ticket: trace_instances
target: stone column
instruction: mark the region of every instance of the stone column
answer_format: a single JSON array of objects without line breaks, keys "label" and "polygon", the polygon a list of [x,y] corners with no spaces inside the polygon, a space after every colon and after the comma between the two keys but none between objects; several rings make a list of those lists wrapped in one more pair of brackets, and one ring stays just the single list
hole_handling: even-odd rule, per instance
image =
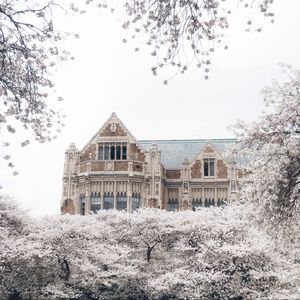
[{"label": "stone column", "polygon": [[114,200],[114,209],[117,209],[117,197],[116,192],[117,194],[116,183],[116,179],[113,184],[114,184],[113,190]]},{"label": "stone column", "polygon": [[104,187],[103,189],[104,182],[102,181],[99,183],[101,184],[100,189],[100,201],[101,205],[100,203],[101,206],[100,207],[102,211],[104,208]]},{"label": "stone column", "polygon": [[91,187],[90,188],[91,183],[89,181],[87,184],[86,182],[86,186],[85,201],[85,215],[88,215],[90,212],[90,207],[91,199],[90,201]]},{"label": "stone column", "polygon": [[217,187],[215,187],[214,195],[214,199],[215,207],[217,204],[217,197],[218,199],[217,194]]},{"label": "stone column", "polygon": [[132,182],[131,184],[130,180],[128,180],[127,187],[127,212],[129,212],[129,214],[132,210],[132,204],[131,206],[132,198]]}]

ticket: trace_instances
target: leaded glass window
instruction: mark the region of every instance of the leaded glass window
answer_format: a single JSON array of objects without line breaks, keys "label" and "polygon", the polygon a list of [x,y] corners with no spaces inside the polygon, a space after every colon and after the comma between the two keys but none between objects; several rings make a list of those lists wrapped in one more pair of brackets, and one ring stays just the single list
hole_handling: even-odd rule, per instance
[{"label": "leaded glass window", "polygon": [[117,194],[117,209],[120,210],[127,210],[127,194],[122,192]]},{"label": "leaded glass window", "polygon": [[137,193],[133,193],[132,198],[132,210],[135,211],[139,209],[140,207],[140,195]]},{"label": "leaded glass window", "polygon": [[103,199],[104,205],[104,209],[108,210],[109,209],[113,209],[114,207],[114,198],[113,193],[105,193]]},{"label": "leaded glass window", "polygon": [[212,177],[216,175],[214,175],[215,173],[215,160],[212,158],[206,158],[208,159],[204,159],[204,176],[207,177]]},{"label": "leaded glass window", "polygon": [[101,209],[100,197],[100,193],[94,192],[95,193],[91,193],[91,211],[95,213],[99,210]]}]

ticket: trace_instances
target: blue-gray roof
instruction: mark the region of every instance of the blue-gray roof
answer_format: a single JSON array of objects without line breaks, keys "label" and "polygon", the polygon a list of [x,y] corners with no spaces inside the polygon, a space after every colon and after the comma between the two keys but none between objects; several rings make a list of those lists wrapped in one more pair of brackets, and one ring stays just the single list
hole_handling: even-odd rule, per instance
[{"label": "blue-gray roof", "polygon": [[224,154],[227,148],[235,142],[236,142],[236,139],[213,139],[209,140],[205,139],[191,140],[142,140],[138,142],[146,151],[153,144],[157,144],[159,149],[161,152],[161,161],[165,168],[170,169],[178,169],[182,168],[182,163],[186,157],[191,163],[203,149],[207,143],[210,143],[216,150],[219,153],[224,157]]}]

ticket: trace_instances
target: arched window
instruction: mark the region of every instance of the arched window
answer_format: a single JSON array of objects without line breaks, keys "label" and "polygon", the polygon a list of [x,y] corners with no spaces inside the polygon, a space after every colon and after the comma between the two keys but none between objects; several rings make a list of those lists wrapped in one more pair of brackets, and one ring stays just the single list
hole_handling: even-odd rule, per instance
[{"label": "arched window", "polygon": [[113,160],[115,159],[115,147],[116,146],[112,145],[110,151],[110,159]]},{"label": "arched window", "polygon": [[127,210],[127,194],[122,192],[117,194],[117,209],[120,210]]},{"label": "arched window", "polygon": [[126,160],[127,158],[127,146],[125,145],[123,145],[122,150],[122,160]]},{"label": "arched window", "polygon": [[209,165],[207,160],[204,160],[204,176],[210,176],[208,175],[209,173]]},{"label": "arched window", "polygon": [[179,206],[178,204],[178,200],[176,199],[169,199],[167,209],[169,211],[178,211]]},{"label": "arched window", "polygon": [[106,210],[115,208],[114,207],[114,200],[113,193],[105,193],[103,199],[104,205],[104,209]]},{"label": "arched window", "polygon": [[127,143],[126,143],[104,142],[106,143],[102,143],[98,144],[98,160],[126,160],[127,158]]},{"label": "arched window", "polygon": [[99,146],[98,149],[98,160],[103,160],[103,156],[104,152],[103,150],[103,146]]},{"label": "arched window", "polygon": [[135,211],[140,208],[140,194],[136,193],[133,193],[132,198],[132,210]]},{"label": "arched window", "polygon": [[109,150],[110,150],[108,145],[107,144],[104,148],[104,158],[105,160],[109,160]]},{"label": "arched window", "polygon": [[210,166],[210,172],[209,176],[214,176],[214,161],[212,160],[211,159],[209,164]]},{"label": "arched window", "polygon": [[91,193],[91,211],[95,213],[99,210],[101,209],[100,198],[100,193],[93,192],[95,193]]},{"label": "arched window", "polygon": [[85,215],[85,196],[86,195],[82,194],[80,196],[80,213],[81,215]]},{"label": "arched window", "polygon": [[214,176],[215,172],[214,171],[215,163],[213,158],[208,158],[210,159],[204,159],[204,175],[205,177],[212,176],[210,177]]},{"label": "arched window", "polygon": [[121,159],[121,146],[119,145],[117,145],[116,150],[116,159],[119,160]]}]

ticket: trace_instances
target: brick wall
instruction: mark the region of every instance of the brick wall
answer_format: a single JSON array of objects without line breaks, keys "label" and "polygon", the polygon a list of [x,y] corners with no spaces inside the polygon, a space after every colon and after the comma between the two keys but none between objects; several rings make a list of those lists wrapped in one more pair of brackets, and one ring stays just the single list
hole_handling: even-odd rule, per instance
[{"label": "brick wall", "polygon": [[111,124],[108,124],[102,131],[100,134],[101,137],[105,137],[118,136],[125,136],[127,135],[123,128],[118,124],[116,124],[116,128],[115,132],[111,132]]},{"label": "brick wall", "polygon": [[74,200],[68,199],[64,201],[62,208],[62,213],[66,214],[67,213],[73,215],[75,214],[75,207],[73,201]]},{"label": "brick wall", "polygon": [[194,164],[192,165],[191,170],[191,177],[192,179],[201,178],[201,162],[200,160],[196,160]]},{"label": "brick wall", "polygon": [[227,178],[228,176],[228,169],[223,160],[217,160],[217,177],[220,178]]},{"label": "brick wall", "polygon": [[169,179],[180,179],[181,177],[181,171],[179,170],[167,170],[166,173],[166,178]]},{"label": "brick wall", "polygon": [[85,172],[87,172],[87,164],[85,163],[81,163],[80,166],[80,173]]},{"label": "brick wall", "polygon": [[[87,148],[82,154],[81,152],[80,158],[80,162],[82,162],[92,159],[90,160],[95,160],[96,158],[96,145],[94,144],[90,144]],[[90,152],[91,154],[91,159],[90,156]]]},{"label": "brick wall", "polygon": [[145,161],[145,157],[144,152],[143,154],[141,150],[140,150],[136,144],[130,144],[129,151],[129,159],[136,160],[144,162]]},{"label": "brick wall", "polygon": [[143,167],[142,163],[133,162],[133,171],[136,172],[142,172],[143,171]]},{"label": "brick wall", "polygon": [[105,163],[103,162],[92,162],[91,165],[91,171],[104,171],[105,169]]},{"label": "brick wall", "polygon": [[114,170],[117,171],[128,171],[128,163],[126,162],[120,162],[116,161],[114,164]]}]

